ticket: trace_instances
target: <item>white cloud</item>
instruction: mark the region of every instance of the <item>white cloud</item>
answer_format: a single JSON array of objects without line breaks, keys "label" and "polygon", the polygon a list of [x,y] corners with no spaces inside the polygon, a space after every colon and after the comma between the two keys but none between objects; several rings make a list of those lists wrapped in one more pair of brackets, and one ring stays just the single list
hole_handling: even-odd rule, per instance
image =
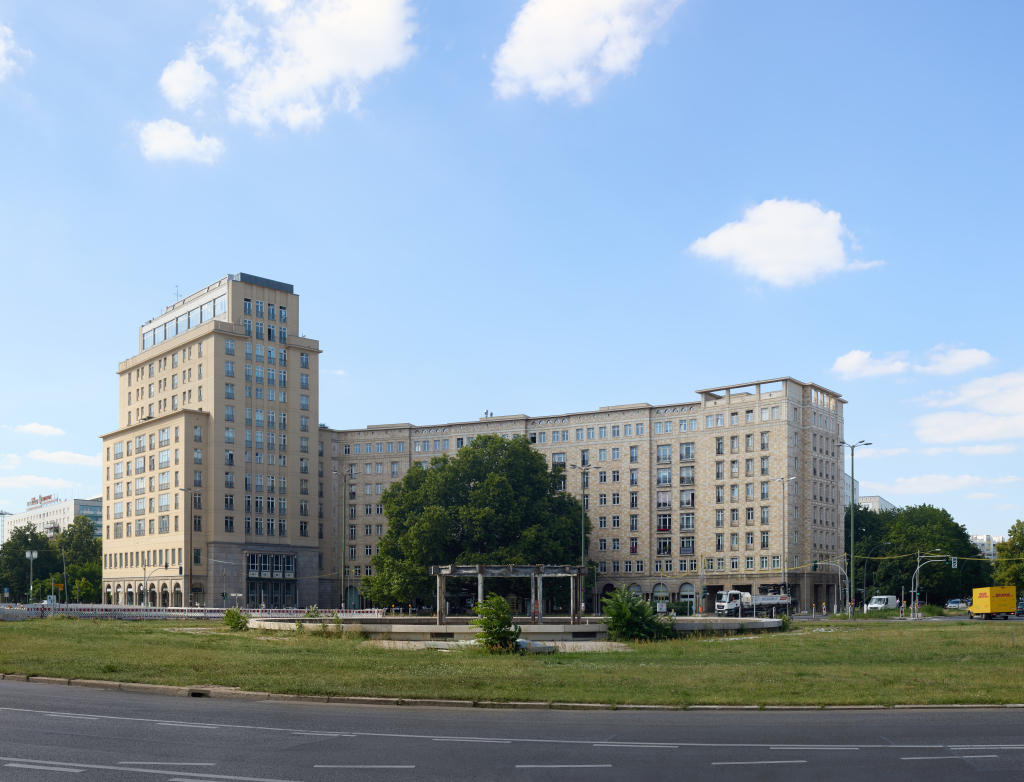
[{"label": "white cloud", "polygon": [[216,162],[224,151],[223,143],[214,137],[208,136],[197,138],[190,128],[167,118],[145,124],[139,132],[140,148],[144,157],[150,161],[167,160],[189,160],[209,164]]},{"label": "white cloud", "polygon": [[922,449],[921,453],[928,456],[934,456],[955,451],[954,447],[929,447],[931,448]]},{"label": "white cloud", "polygon": [[848,260],[843,238],[851,235],[842,223],[840,213],[833,211],[826,212],[816,203],[772,199],[747,209],[741,221],[729,223],[690,245],[690,252],[715,260],[730,262],[739,273],[754,277],[780,287],[809,284],[826,275],[880,265],[882,261],[866,262]]},{"label": "white cloud", "polygon": [[0,489],[33,489],[41,487],[44,488],[68,488],[75,487],[79,485],[64,479],[43,477],[31,475],[23,475],[19,476],[0,476]]},{"label": "white cloud", "polygon": [[197,56],[193,47],[187,47],[184,58],[171,62],[164,70],[159,81],[160,88],[164,96],[175,109],[184,110],[207,94],[216,83],[216,79],[197,61]]},{"label": "white cloud", "polygon": [[856,379],[883,376],[902,373],[909,368],[910,364],[902,359],[906,356],[904,352],[889,353],[885,358],[872,359],[871,352],[855,349],[837,358],[830,370],[837,373],[844,379]]},{"label": "white cloud", "polygon": [[1014,476],[1005,476],[990,478],[968,475],[953,476],[936,474],[916,476],[905,478],[898,478],[891,483],[861,482],[863,495],[866,489],[880,493],[895,495],[904,494],[934,494],[954,490],[959,490],[985,484],[1004,484],[1018,482],[1021,478]]},{"label": "white cloud", "polygon": [[20,463],[20,457],[14,454],[0,454],[0,469],[12,469]]},{"label": "white cloud", "polygon": [[36,460],[66,465],[87,466],[101,466],[101,456],[98,454],[94,456],[83,455],[67,451],[46,452],[41,450],[33,450],[28,453],[28,458]]},{"label": "white cloud", "polygon": [[927,406],[938,407],[964,406],[972,410],[942,412],[925,415],[915,419],[916,434],[923,442],[940,443],[958,443],[972,441],[1006,440],[1024,437],[1024,370],[977,379],[964,384],[951,395],[926,401]]},{"label": "white cloud", "polygon": [[35,423],[28,423],[30,424],[18,425],[13,428],[17,431],[44,436],[48,436],[61,435],[65,434],[64,430],[58,428],[50,425]]},{"label": "white cloud", "polygon": [[31,57],[31,52],[22,49],[16,44],[12,29],[6,25],[0,24],[0,83],[12,73],[22,70],[18,60]]},{"label": "white cloud", "polygon": [[992,493],[980,492],[976,492],[965,495],[968,499],[977,500],[983,500],[992,499],[998,496],[998,495]]},{"label": "white cloud", "polygon": [[528,0],[517,15],[505,41],[495,56],[493,89],[499,98],[510,99],[531,91],[545,101],[567,95],[578,104],[592,101],[594,91],[614,76],[634,72],[654,33],[672,14],[682,0]]},{"label": "white cloud", "polygon": [[927,365],[915,365],[915,371],[928,374],[947,375],[955,374],[990,364],[994,359],[988,352],[980,349],[961,349],[950,346],[938,345],[929,351]]},{"label": "white cloud", "polygon": [[[354,112],[360,104],[363,89],[376,77],[404,66],[416,51],[410,42],[417,26],[412,22],[414,10],[407,0],[310,0],[306,2],[263,2],[256,5],[262,11],[266,25],[265,30],[245,19],[235,5],[221,19],[221,33],[210,42],[207,51],[236,72],[238,78],[228,89],[227,113],[232,120],[263,128],[280,121],[292,130],[320,126],[329,110],[342,107]],[[262,39],[268,43],[262,50],[256,43]]]},{"label": "white cloud", "polygon": [[858,449],[857,454],[857,458],[879,458],[893,456],[908,453],[911,449],[905,448],[882,449],[878,448],[869,447],[867,448]]},{"label": "white cloud", "polygon": [[960,447],[957,450],[961,453],[967,455],[1005,455],[1017,451],[1017,446],[1009,444],[1000,444],[996,445],[979,445]]}]

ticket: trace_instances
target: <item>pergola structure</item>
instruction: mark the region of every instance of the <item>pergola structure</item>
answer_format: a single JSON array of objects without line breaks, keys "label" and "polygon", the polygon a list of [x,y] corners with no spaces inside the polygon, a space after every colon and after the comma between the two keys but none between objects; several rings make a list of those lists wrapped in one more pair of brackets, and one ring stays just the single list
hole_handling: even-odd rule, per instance
[{"label": "pergola structure", "polygon": [[450,577],[476,577],[478,585],[478,602],[484,602],[484,578],[529,578],[531,586],[531,617],[533,623],[543,622],[543,577],[570,577],[570,597],[571,615],[570,624],[581,624],[582,606],[580,597],[583,593],[583,587],[588,568],[582,566],[562,565],[444,565],[429,567],[429,574],[437,576],[437,625],[445,625],[445,578]]}]

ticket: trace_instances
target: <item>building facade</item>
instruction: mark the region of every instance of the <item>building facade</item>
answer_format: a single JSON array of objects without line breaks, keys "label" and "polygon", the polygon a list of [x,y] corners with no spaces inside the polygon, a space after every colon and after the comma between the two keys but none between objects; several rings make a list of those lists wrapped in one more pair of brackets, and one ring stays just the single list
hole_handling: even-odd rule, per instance
[{"label": "building facade", "polygon": [[39,532],[53,538],[71,524],[76,516],[85,515],[93,521],[96,536],[101,536],[102,497],[87,499],[61,499],[55,495],[40,495],[28,501],[24,512],[6,515],[0,533],[0,543],[6,543],[13,529],[30,524]]},{"label": "building facade", "polygon": [[980,549],[986,558],[990,560],[995,560],[997,556],[996,544],[1008,541],[1005,536],[980,535],[971,535],[971,542]]},{"label": "building facade", "polygon": [[865,509],[877,512],[895,510],[896,506],[878,495],[873,496],[860,496],[858,502],[859,506]]},{"label": "building facade", "polygon": [[851,502],[851,496],[858,505],[860,504],[859,481],[854,480],[850,475],[844,473],[844,486],[843,503],[844,507],[849,506]]},{"label": "building facade", "polygon": [[291,285],[246,274],[231,274],[168,307],[138,330],[138,354],[118,364],[118,424],[103,439],[103,588],[106,601],[124,604],[153,604],[167,606],[247,603],[268,606],[310,605],[317,602],[322,540],[317,536],[316,502],[310,491],[317,439],[319,347],[317,341],[301,337],[299,297]]},{"label": "building facade", "polygon": [[453,454],[482,434],[525,438],[552,463],[574,464],[589,470],[566,469],[567,490],[583,498],[592,527],[587,558],[597,563],[599,594],[624,585],[649,598],[683,602],[695,607],[706,587],[705,610],[719,588],[753,590],[782,582],[785,562],[788,580],[803,605],[837,601],[838,568],[824,565],[844,553],[843,482],[843,398],[819,385],[782,378],[697,391],[697,400],[669,405],[638,404],[603,407],[595,411],[542,416],[513,415],[426,426],[406,424],[379,425],[356,430],[320,429],[319,493],[331,528],[331,584],[322,586],[321,604],[359,606],[361,578],[372,573],[371,560],[388,525],[380,494],[416,461],[427,463],[434,455]]}]

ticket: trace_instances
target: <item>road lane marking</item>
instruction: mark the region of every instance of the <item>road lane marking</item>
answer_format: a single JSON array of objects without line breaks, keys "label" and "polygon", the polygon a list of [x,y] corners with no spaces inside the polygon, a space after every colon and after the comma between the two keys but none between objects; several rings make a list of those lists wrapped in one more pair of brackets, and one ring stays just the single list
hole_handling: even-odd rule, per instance
[{"label": "road lane marking", "polygon": [[61,713],[56,713],[52,712],[47,714],[44,716],[53,717],[60,717],[76,719],[93,720],[98,720],[100,717]]},{"label": "road lane marking", "polygon": [[214,725],[199,724],[175,722],[158,722],[157,724],[161,726],[184,727],[207,729],[216,729],[219,727]]},{"label": "road lane marking", "polygon": [[81,768],[65,768],[53,766],[35,765],[16,763],[7,763],[4,767],[9,767],[30,769],[79,773],[85,770]]},{"label": "road lane marking", "polygon": [[434,741],[457,742],[480,743],[496,743],[509,744],[513,742],[511,740],[499,739],[466,738],[433,738]]},{"label": "road lane marking", "polygon": [[215,774],[208,772],[202,772],[192,773],[175,769],[166,769],[127,767],[120,765],[108,765],[81,763],[73,763],[35,759],[8,757],[0,757],[0,762],[9,761],[9,765],[16,765],[20,763],[43,763],[52,764],[42,767],[48,770],[67,770],[78,771],[91,769],[125,771],[123,772],[158,774],[162,776],[169,774],[177,774],[187,778],[189,782],[213,782],[213,780],[227,780],[231,782],[295,782],[294,780]]},{"label": "road lane marking", "polygon": [[515,768],[528,768],[532,769],[539,768],[550,768],[554,769],[573,768],[609,768],[613,766],[610,764],[589,764],[585,765],[579,764],[562,764],[560,765],[516,765]]},{"label": "road lane marking", "polygon": [[[351,737],[382,738],[388,739],[463,740],[495,741],[495,739],[480,737],[457,737],[420,734],[405,734],[345,731],[344,735]],[[766,748],[784,746],[776,743],[676,742],[672,746],[691,748]],[[508,743],[533,744],[587,745],[593,745],[595,741],[581,739],[569,740],[531,738],[502,739]],[[209,723],[202,727],[227,728],[285,733],[295,733],[293,728],[274,727],[255,725],[241,725],[229,723]],[[94,716],[100,719],[128,722],[138,722],[154,724],[191,725],[187,723],[168,723],[164,719],[87,714],[82,716]],[[865,744],[856,746],[862,749],[890,748],[911,749],[945,749],[947,745],[926,745]],[[44,715],[53,713],[47,710],[0,706],[0,712],[12,712],[22,714],[37,714]],[[624,742],[616,742],[617,745],[642,747],[651,742]],[[803,748],[809,745],[790,745],[794,748]],[[993,748],[999,747],[976,747],[974,749]]]},{"label": "road lane marking", "polygon": [[600,743],[595,743],[591,746],[598,747],[625,747],[648,748],[679,748],[679,745],[675,744],[658,744],[620,743],[602,742]]},{"label": "road lane marking", "polygon": [[311,732],[313,731],[292,731],[292,735],[322,736],[323,737],[338,737],[344,735],[348,738],[347,734],[337,733]]},{"label": "road lane marking", "polygon": [[417,767],[413,765],[314,765],[313,768],[358,769],[413,769]]},{"label": "road lane marking", "polygon": [[118,765],[164,765],[187,766],[215,766],[217,763],[205,762],[187,762],[165,761],[121,761]]},{"label": "road lane marking", "polygon": [[859,750],[859,747],[849,746],[773,746],[769,749],[776,750],[796,751],[813,750]]},{"label": "road lane marking", "polygon": [[904,757],[900,760],[918,760],[955,759],[978,758],[989,758],[998,757],[998,755],[974,755],[970,756],[964,755],[950,755],[946,756],[932,756]]},{"label": "road lane marking", "polygon": [[710,765],[748,765],[771,764],[781,764],[804,763],[809,762],[805,760],[765,760],[763,761],[741,761],[719,762],[714,762]]}]

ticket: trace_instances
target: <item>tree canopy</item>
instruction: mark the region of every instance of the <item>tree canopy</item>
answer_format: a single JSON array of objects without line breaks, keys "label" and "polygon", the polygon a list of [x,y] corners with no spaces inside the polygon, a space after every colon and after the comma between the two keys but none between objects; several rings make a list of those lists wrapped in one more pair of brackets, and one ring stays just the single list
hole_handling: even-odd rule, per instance
[{"label": "tree canopy", "polygon": [[995,580],[997,585],[1014,585],[1017,589],[1018,598],[1024,597],[1024,522],[1017,520],[1010,528],[1007,542],[996,544],[997,558],[995,565]]},{"label": "tree canopy", "polygon": [[20,602],[29,600],[29,585],[30,563],[25,557],[25,551],[35,550],[39,555],[30,567],[35,584],[34,594],[36,599],[49,593],[51,575],[59,574],[59,581],[63,584],[65,561],[67,568],[69,601],[75,599],[77,585],[80,602],[98,601],[101,581],[102,541],[95,536],[93,520],[80,514],[52,540],[29,525],[14,528],[7,542],[0,546],[0,589],[6,586],[10,591],[10,600]]},{"label": "tree canopy", "polygon": [[[958,567],[954,570],[949,561],[926,565],[920,571],[921,598],[934,603],[968,595],[974,587],[992,585],[992,566],[972,541],[965,527],[956,523],[949,511],[925,504],[888,511],[876,512],[857,507],[855,515],[856,590],[862,587],[865,566],[867,570],[867,597],[876,594],[900,594],[901,587],[909,591],[914,571],[917,567],[917,554],[939,549],[938,553],[958,558]],[[847,530],[850,522],[850,509],[847,507]]]},{"label": "tree canopy", "polygon": [[[379,553],[371,559],[375,574],[362,579],[363,592],[377,604],[407,603],[416,598],[431,599],[435,579],[427,574],[429,566],[452,564],[573,564],[579,562],[581,549],[581,506],[579,500],[564,491],[564,467],[557,465],[549,469],[545,458],[521,436],[509,440],[493,435],[480,435],[453,456],[435,456],[427,468],[415,462],[403,479],[384,492],[382,500],[389,521],[387,533],[381,538]],[[509,591],[519,592],[515,585]]]}]

